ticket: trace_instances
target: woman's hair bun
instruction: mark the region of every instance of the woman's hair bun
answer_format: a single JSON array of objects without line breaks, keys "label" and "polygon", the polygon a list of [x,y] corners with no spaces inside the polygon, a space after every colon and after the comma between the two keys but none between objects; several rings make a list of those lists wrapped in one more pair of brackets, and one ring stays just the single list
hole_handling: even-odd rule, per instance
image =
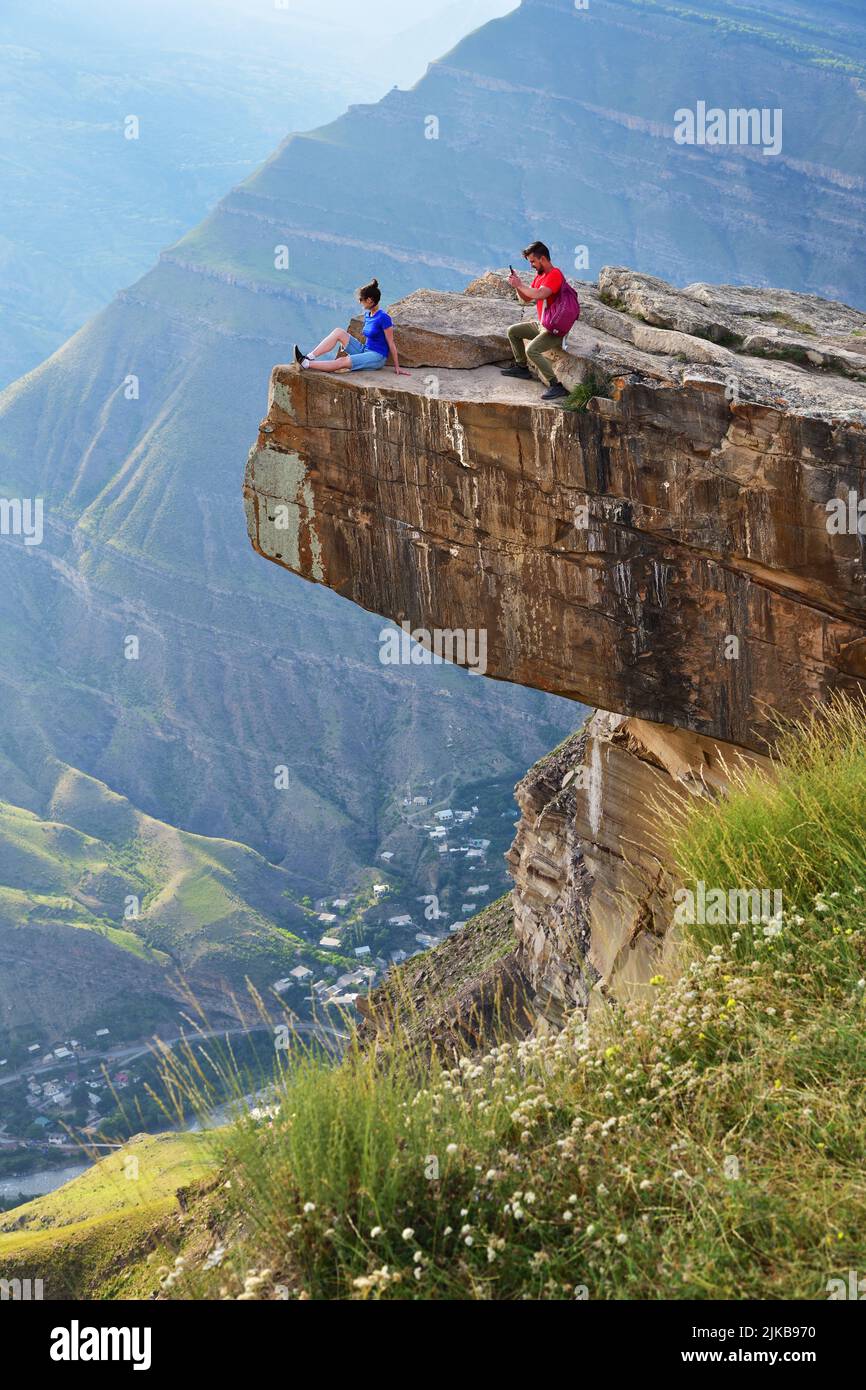
[{"label": "woman's hair bun", "polygon": [[381,298],[381,292],[378,280],[374,278],[370,283],[362,287],[358,291],[358,297],[361,302],[368,300],[372,300],[377,306],[380,302]]}]

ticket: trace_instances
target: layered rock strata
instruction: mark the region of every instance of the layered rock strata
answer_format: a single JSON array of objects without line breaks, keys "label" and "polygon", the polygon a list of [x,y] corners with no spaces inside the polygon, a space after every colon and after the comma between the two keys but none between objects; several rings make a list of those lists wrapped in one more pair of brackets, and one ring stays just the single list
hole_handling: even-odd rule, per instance
[{"label": "layered rock strata", "polygon": [[[866,590],[862,535],[830,533],[827,503],[866,495],[866,383],[819,368],[748,357],[681,329],[649,326],[584,290],[584,317],[569,342],[569,373],[600,391],[579,414],[540,403],[535,384],[502,378],[491,359],[507,356],[506,328],[516,309],[502,298],[421,293],[394,307],[404,360],[416,367],[411,377],[355,372],[337,377],[278,367],[273,375],[269,415],[247,468],[246,501],[251,540],[262,555],[412,629],[484,632],[487,674],[757,749],[767,744],[773,709],[793,714],[838,688],[855,689],[866,670]],[[734,315],[705,309],[702,299],[611,270],[600,278],[610,297],[652,292],[656,318],[735,338]],[[815,321],[815,343],[826,344],[825,315],[808,296],[784,296],[791,322]],[[738,331],[746,346],[772,330],[755,313]],[[649,330],[665,338],[668,355],[632,345]],[[865,317],[846,310],[844,342],[850,341]],[[838,348],[865,367],[866,357]]]},{"label": "layered rock strata", "polygon": [[714,795],[725,790],[737,768],[767,760],[681,729],[598,711],[583,729],[531,769],[516,790],[522,818],[508,858],[515,883],[514,904],[518,963],[530,984],[534,1014],[557,1026],[574,1007],[587,1006],[594,994],[611,991],[620,999],[671,967],[672,875],[666,852],[665,827],[682,797]]},{"label": "layered rock strata", "polygon": [[682,290],[620,268],[607,268],[596,285],[579,284],[584,311],[564,350],[550,355],[578,410],[546,405],[535,383],[502,378],[497,366],[510,358],[506,329],[521,313],[500,273],[481,277],[461,295],[419,291],[392,307],[406,379],[388,371],[330,376],[275,367],[268,414],[248,464],[245,493],[251,543],[265,557],[409,628],[426,644],[496,678],[531,685],[610,711],[532,771],[518,789],[523,819],[511,856],[519,959],[542,1013],[554,1022],[599,980],[627,986],[648,979],[670,925],[658,851],[639,823],[649,798],[672,783],[700,790],[725,782],[719,769],[734,756],[767,752],[780,716],[795,716],[837,691],[861,692],[866,674],[866,517],[866,314],[792,292],[694,285]]}]

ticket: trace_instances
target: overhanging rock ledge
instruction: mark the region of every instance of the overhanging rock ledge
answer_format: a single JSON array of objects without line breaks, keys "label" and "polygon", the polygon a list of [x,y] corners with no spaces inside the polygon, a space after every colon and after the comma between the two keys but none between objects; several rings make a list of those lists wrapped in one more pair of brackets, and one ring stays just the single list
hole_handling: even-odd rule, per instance
[{"label": "overhanging rock ledge", "polygon": [[[392,309],[407,379],[389,372],[324,375],[279,365],[273,372],[268,415],[249,460],[244,494],[251,542],[261,555],[411,629],[484,632],[487,675],[564,695],[628,721],[640,747],[676,748],[678,730],[694,736],[688,779],[700,786],[700,763],[713,764],[717,744],[760,755],[772,739],[776,715],[798,715],[837,691],[860,692],[866,676],[866,540],[856,527],[832,527],[828,507],[848,516],[866,494],[866,314],[790,292],[696,285],[682,290],[620,268],[607,268],[596,285],[580,283],[583,317],[553,364],[569,388],[584,383],[587,408],[574,413],[543,404],[537,384],[502,378],[497,366],[510,357],[505,328],[521,314],[499,274],[488,274],[461,295],[420,291]],[[517,924],[533,940],[534,985],[559,1007],[581,997],[582,983],[563,984],[564,945],[540,947],[520,899],[520,835],[511,858],[518,879]],[[642,940],[665,935],[652,910],[605,940],[596,929],[594,974],[627,974]],[[604,837],[589,812],[588,794],[606,803],[607,785],[589,780],[569,813],[571,850],[586,864]],[[597,906],[611,885],[599,884],[610,857],[598,853],[590,884]],[[630,739],[607,731],[602,742],[622,751]],[[666,768],[657,748],[639,761]],[[647,863],[642,898],[652,906]]]}]

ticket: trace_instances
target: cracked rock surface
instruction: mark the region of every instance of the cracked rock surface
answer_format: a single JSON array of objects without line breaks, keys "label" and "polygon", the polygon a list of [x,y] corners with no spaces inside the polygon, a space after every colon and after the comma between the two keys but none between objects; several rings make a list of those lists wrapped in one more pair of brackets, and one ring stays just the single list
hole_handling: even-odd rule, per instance
[{"label": "cracked rock surface", "polygon": [[532,1007],[537,1019],[557,1028],[575,1007],[587,1007],[607,991],[620,998],[646,987],[653,975],[669,969],[674,886],[655,808],[669,806],[672,794],[710,796],[726,789],[734,767],[766,760],[677,729],[598,710],[583,729],[532,768],[516,789],[521,818],[508,860],[515,883],[514,907],[517,960],[534,993]]}]

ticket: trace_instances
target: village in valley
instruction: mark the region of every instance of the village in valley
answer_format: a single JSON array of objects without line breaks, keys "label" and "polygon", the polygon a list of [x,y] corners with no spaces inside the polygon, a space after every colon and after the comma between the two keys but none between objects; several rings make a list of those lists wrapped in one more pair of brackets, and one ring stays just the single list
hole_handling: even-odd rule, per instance
[{"label": "village in valley", "polygon": [[[378,870],[369,872],[352,892],[306,904],[312,925],[320,932],[316,948],[272,987],[294,1013],[323,1015],[324,1010],[353,1012],[356,999],[381,983],[388,971],[462,930],[467,920],[506,891],[508,881],[502,855],[511,838],[515,809],[501,810],[502,799],[488,790],[465,808],[436,804],[430,791],[407,793],[397,804],[399,831],[387,840],[401,847],[382,850],[378,856]],[[493,799],[494,807],[485,808],[480,802]],[[403,860],[409,861],[408,873],[403,868]]]},{"label": "village in valley", "polygon": [[[0,1092],[3,1119],[0,1129],[0,1211],[19,1203],[31,1177],[74,1164],[82,1167],[118,1148],[136,1134],[199,1126],[206,1118],[186,1106],[184,1115],[162,1101],[165,1052],[176,1047],[193,1048],[199,1065],[206,1067],[210,1056],[221,1056],[221,1045],[230,1040],[232,1054],[251,1083],[270,1074],[273,1055],[273,1035],[266,1027],[229,1026],[206,1031],[191,1027],[189,1017],[180,1011],[175,1022],[161,1025],[159,1047],[153,1037],[137,1043],[119,1039],[104,1025],[46,1049],[44,1042],[19,1043],[0,1059]],[[221,1095],[214,1091],[214,1103],[221,1103]]]},{"label": "village in valley", "polygon": [[[477,788],[465,807],[447,805],[448,797],[435,800],[433,783],[422,791],[410,790],[390,808],[374,867],[363,870],[341,895],[300,902],[309,926],[293,967],[270,984],[271,1001],[304,1032],[344,1036],[358,997],[369,993],[396,967],[461,931],[468,919],[502,895],[508,884],[503,854],[511,838],[515,813],[508,786],[496,782]],[[0,1127],[0,1181],[6,1179],[7,1198],[0,1193],[0,1208],[9,1203],[14,1178],[116,1148],[135,1132],[165,1129],[166,1117],[152,1097],[160,1082],[153,1038],[137,1040],[128,1032],[95,1022],[77,1036],[59,1040],[26,1035],[0,1048],[0,1094],[3,1100],[3,1123]],[[247,1047],[252,1065],[259,1065],[274,1039],[262,1025],[238,1028],[231,1045]],[[174,1045],[188,1032],[184,1013],[159,1028],[164,1043]]]},{"label": "village in valley", "polygon": [[38,1040],[23,1045],[23,1056],[0,1056],[0,1084],[3,1101],[3,1123],[0,1127],[0,1179],[10,1170],[21,1173],[43,1168],[51,1155],[81,1156],[83,1146],[107,1148],[102,1132],[105,1121],[122,1106],[122,1094],[137,1083],[141,1057],[148,1055],[146,1046],[112,1045],[111,1030],[104,1026],[82,1041],[74,1037],[48,1048]]}]

